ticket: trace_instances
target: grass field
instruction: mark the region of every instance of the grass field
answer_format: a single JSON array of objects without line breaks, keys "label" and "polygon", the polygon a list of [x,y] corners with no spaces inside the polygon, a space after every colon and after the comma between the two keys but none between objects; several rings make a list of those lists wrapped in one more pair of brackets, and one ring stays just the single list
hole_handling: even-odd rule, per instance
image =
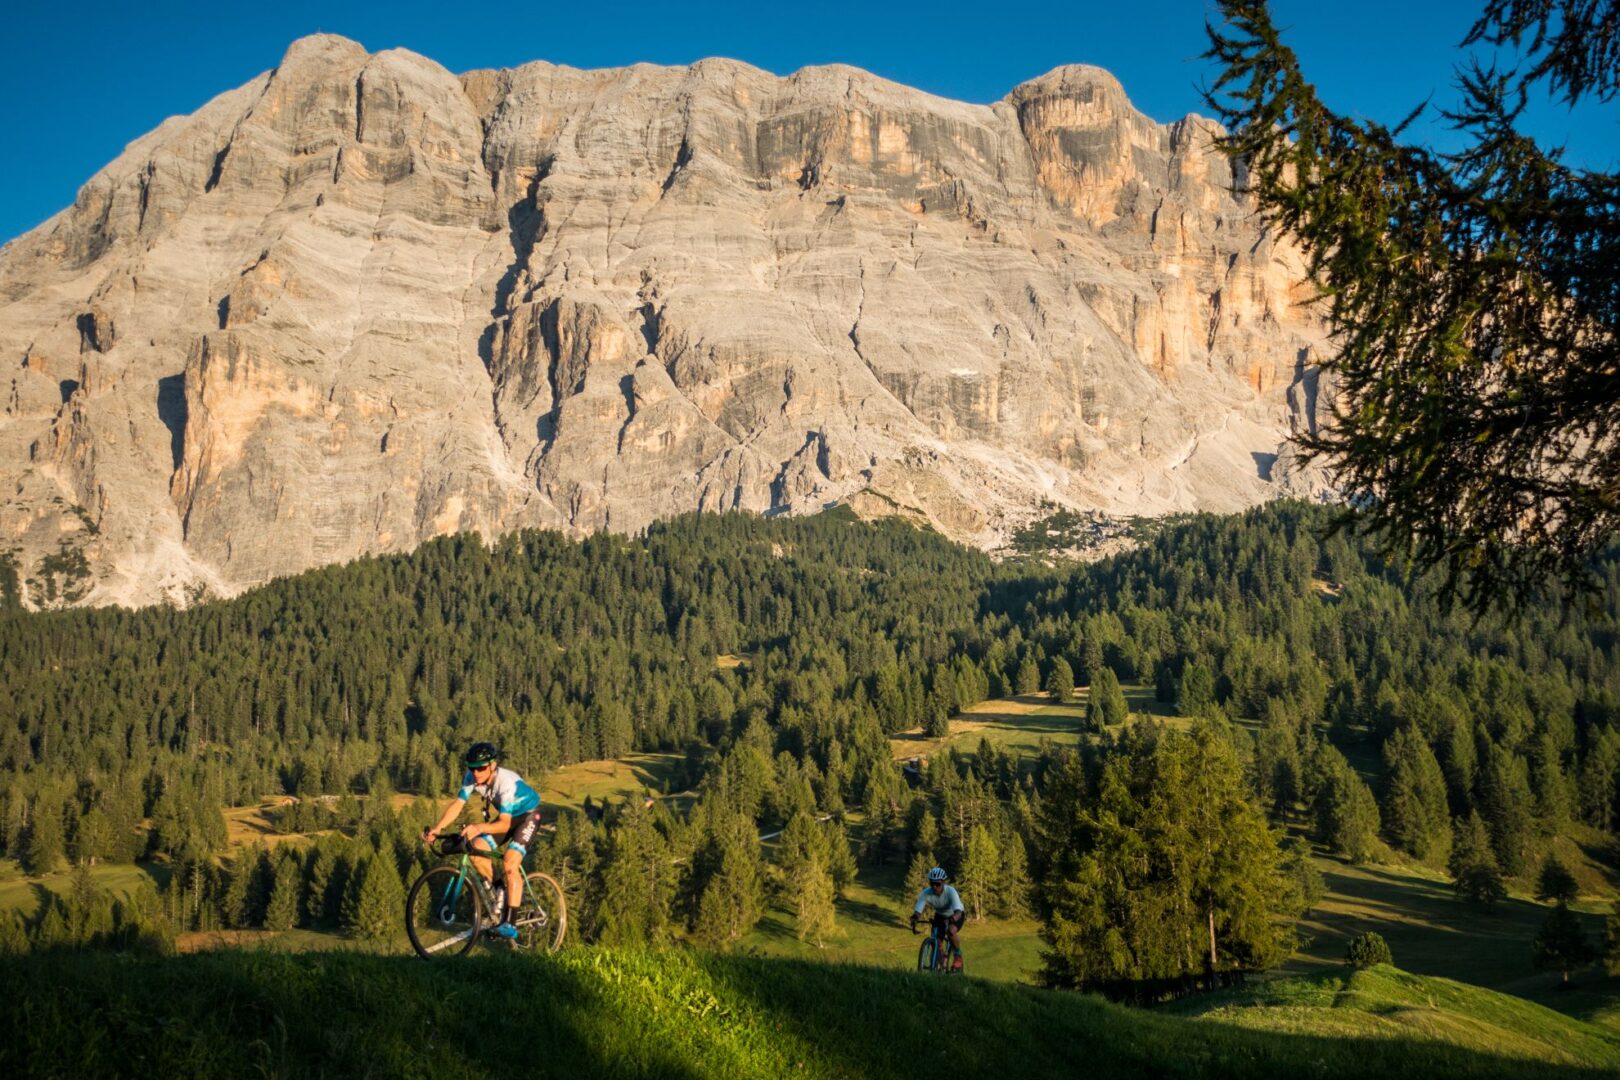
[{"label": "grass field", "polygon": [[[71,887],[71,872],[65,868],[43,877],[32,877],[25,874],[14,859],[0,859],[0,912],[17,911],[30,918],[40,911],[47,892],[66,897]],[[159,881],[163,872],[159,867],[125,864],[102,864],[91,868],[92,877],[96,884],[115,898],[127,897],[142,881]]]},{"label": "grass field", "polygon": [[[0,1018],[0,1074],[17,1076],[172,1075],[195,1077],[262,1075],[484,1076],[519,1071],[545,1077],[708,1076],[907,1077],[931,1071],[958,1077],[1114,1075],[1288,1077],[1598,1077],[1620,1071],[1620,1042],[1599,1027],[1485,990],[1383,968],[1350,976],[1318,975],[1204,996],[1180,1011],[1127,1009],[1084,995],[820,962],[675,950],[658,953],[579,948],[553,956],[486,955],[433,965],[411,958],[332,953],[299,954],[228,950],[163,959],[74,954],[0,959],[12,995]],[[493,986],[521,1006],[521,1022],[488,1021]]]},{"label": "grass field", "polygon": [[672,783],[681,763],[681,755],[672,753],[641,753],[619,759],[582,762],[557,768],[547,774],[541,794],[543,808],[563,806],[578,810],[588,795],[597,803],[605,799],[615,801],[647,790],[657,795]]},{"label": "grass field", "polygon": [[[891,747],[896,758],[929,757],[948,747],[968,753],[976,749],[981,739],[988,739],[993,746],[1013,754],[1034,755],[1044,739],[1060,745],[1074,745],[1086,739],[1085,722],[1089,688],[1077,688],[1073,703],[1057,704],[1046,691],[991,700],[967,707],[951,719],[949,736],[931,739],[918,727],[891,737]],[[1174,707],[1157,701],[1152,687],[1128,683],[1123,688],[1133,720],[1148,715],[1177,728],[1186,723],[1174,714]]]},{"label": "grass field", "polygon": [[[784,908],[769,909],[759,926],[741,942],[741,949],[764,955],[869,965],[892,970],[914,969],[921,937],[910,934],[906,916],[911,904],[902,891],[905,867],[895,864],[862,869],[846,898],[836,903],[836,929],[821,949],[797,940],[793,917]],[[1027,982],[1039,963],[1038,923],[1033,920],[987,920],[966,923],[961,937],[966,964],[975,976],[1002,982]]]}]

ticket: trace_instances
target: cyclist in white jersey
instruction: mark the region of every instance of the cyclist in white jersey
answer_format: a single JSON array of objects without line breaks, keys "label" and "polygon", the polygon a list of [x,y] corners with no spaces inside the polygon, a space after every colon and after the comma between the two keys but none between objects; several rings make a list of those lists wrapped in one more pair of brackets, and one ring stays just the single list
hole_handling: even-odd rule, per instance
[{"label": "cyclist in white jersey", "polygon": [[920,892],[910,919],[912,926],[923,916],[926,907],[932,909],[932,919],[941,919],[955,951],[954,968],[961,969],[961,950],[958,932],[965,920],[965,909],[956,888],[945,883],[948,876],[944,869],[936,866],[928,872],[928,885]]},{"label": "cyclist in white jersey", "polygon": [[[499,838],[505,837],[506,847],[503,859],[504,890],[497,890],[496,935],[511,940],[519,935],[513,919],[522,899],[523,880],[522,862],[539,824],[540,795],[517,772],[497,766],[498,751],[492,743],[480,742],[473,745],[463,758],[467,769],[459,795],[446,808],[437,824],[424,832],[423,840],[430,843],[457,818],[463,807],[475,792],[485,799],[485,822],[468,825],[460,830],[469,850],[495,851]],[[486,883],[493,883],[493,867],[488,857],[474,855],[472,863]]]}]

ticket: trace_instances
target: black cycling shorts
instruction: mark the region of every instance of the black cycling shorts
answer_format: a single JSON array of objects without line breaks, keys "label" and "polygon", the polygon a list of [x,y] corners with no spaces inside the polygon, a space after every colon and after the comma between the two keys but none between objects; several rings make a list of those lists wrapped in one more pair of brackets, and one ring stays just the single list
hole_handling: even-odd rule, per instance
[{"label": "black cycling shorts", "polygon": [[965,912],[958,912],[948,915],[936,912],[933,916],[933,921],[940,925],[942,931],[948,925],[959,930],[965,921]]},{"label": "black cycling shorts", "polygon": [[521,857],[526,856],[528,848],[540,823],[540,812],[536,810],[513,816],[504,840],[500,840],[488,834],[481,835],[475,840],[471,850],[473,854],[490,858],[498,846],[504,842],[509,849],[517,851]]},{"label": "black cycling shorts", "polygon": [[516,850],[522,856],[526,856],[527,852],[540,823],[539,809],[513,816],[506,839],[509,849]]}]

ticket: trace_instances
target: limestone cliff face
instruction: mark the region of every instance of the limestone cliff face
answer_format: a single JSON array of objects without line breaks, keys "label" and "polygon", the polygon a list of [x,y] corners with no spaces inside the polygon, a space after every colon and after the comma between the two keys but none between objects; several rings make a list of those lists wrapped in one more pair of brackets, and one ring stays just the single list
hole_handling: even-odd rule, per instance
[{"label": "limestone cliff face", "polygon": [[[1279,491],[1271,466],[1291,426],[1314,422],[1317,389],[1309,360],[1322,332],[1303,309],[1299,256],[1260,230],[1200,117],[1160,126],[1133,110],[1117,80],[1095,67],[1062,67],[986,107],[946,101],[840,66],[777,77],[733,61],[587,72],[541,63],[456,76],[426,58],[323,36],[296,41],[277,69],[140,139],[82,188],[72,207],[0,250],[0,364],[10,369],[0,433],[0,547],[22,563],[30,603],[183,601],[365,553],[405,549],[442,532],[530,526],[630,530],[684,509],[810,512],[836,502],[928,520],[956,538],[989,546],[1048,502],[1128,513],[1240,508]],[[78,553],[90,572],[58,581]]]}]

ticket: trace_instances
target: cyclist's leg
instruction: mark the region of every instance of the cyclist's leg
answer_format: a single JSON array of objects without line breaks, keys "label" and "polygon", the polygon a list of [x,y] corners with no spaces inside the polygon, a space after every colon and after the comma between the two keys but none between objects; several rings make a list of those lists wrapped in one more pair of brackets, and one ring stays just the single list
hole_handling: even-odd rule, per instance
[{"label": "cyclist's leg", "polygon": [[518,909],[522,899],[524,882],[522,864],[539,823],[539,814],[535,810],[513,819],[507,837],[507,847],[503,859],[503,867],[506,883],[507,899],[507,917]]},{"label": "cyclist's leg", "polygon": [[477,854],[473,852],[493,852],[499,847],[493,838],[486,834],[477,837],[470,846],[469,859],[487,887],[493,887],[494,883],[493,861],[487,854]]},{"label": "cyclist's leg", "polygon": [[935,967],[941,967],[948,962],[947,952],[952,940],[950,936],[950,926],[948,917],[941,913],[936,912],[933,917],[933,929],[937,943],[935,959]]},{"label": "cyclist's leg", "polygon": [[964,916],[961,912],[949,917],[946,921],[946,927],[953,947],[960,953],[960,944],[959,931],[963,924]]}]

